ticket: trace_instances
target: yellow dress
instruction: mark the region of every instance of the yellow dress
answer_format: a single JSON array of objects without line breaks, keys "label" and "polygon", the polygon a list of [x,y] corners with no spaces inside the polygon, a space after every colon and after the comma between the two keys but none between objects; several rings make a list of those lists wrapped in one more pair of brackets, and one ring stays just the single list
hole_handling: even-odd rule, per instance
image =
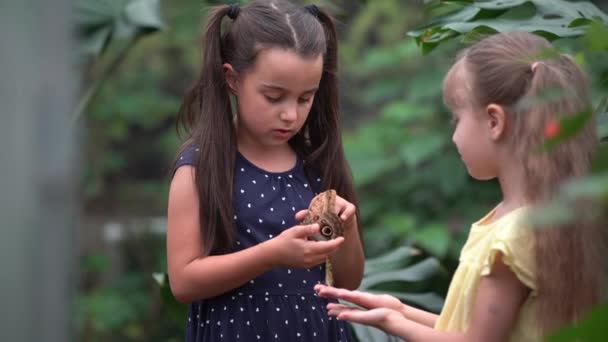
[{"label": "yellow dress", "polygon": [[469,328],[477,290],[481,277],[491,273],[491,268],[498,253],[502,253],[502,260],[516,275],[520,281],[532,290],[521,309],[509,342],[532,342],[541,341],[535,312],[536,308],[537,289],[535,279],[534,236],[526,221],[527,207],[522,207],[504,215],[493,222],[488,223],[495,212],[495,208],[483,218],[472,225],[468,238],[460,254],[459,265],[451,282],[443,309],[435,325],[435,329],[443,331],[456,332],[464,332]]}]

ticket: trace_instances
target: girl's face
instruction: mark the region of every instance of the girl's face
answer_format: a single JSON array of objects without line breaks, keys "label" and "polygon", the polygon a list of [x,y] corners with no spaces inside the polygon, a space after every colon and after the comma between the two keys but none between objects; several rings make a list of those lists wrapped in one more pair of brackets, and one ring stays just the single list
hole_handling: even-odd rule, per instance
[{"label": "girl's face", "polygon": [[452,75],[449,75],[443,91],[450,93],[448,104],[452,112],[455,128],[452,139],[471,177],[480,180],[487,180],[497,177],[497,154],[492,120],[492,116],[484,114],[484,109],[474,105],[471,88],[466,78],[466,74],[463,67],[456,65]]},{"label": "girl's face", "polygon": [[268,148],[283,146],[301,129],[307,118],[322,76],[323,66],[323,55],[305,58],[290,50],[279,48],[268,48],[260,51],[252,68],[243,75],[237,75],[230,64],[224,64],[228,85],[236,96],[238,105],[238,123],[237,134],[240,147],[245,144],[251,147]]}]

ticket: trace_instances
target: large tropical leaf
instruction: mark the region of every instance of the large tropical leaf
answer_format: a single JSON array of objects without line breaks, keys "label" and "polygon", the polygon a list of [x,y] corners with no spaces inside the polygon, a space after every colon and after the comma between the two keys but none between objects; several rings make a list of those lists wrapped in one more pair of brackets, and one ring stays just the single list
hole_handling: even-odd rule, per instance
[{"label": "large tropical leaf", "polygon": [[439,0],[430,2],[429,8],[436,8],[455,4],[460,5],[446,15],[443,15],[430,24],[409,33],[422,48],[423,52],[429,52],[441,42],[462,35],[467,39],[474,39],[491,33],[513,31],[526,31],[536,33],[551,40],[563,37],[579,36],[584,34],[586,26],[593,22],[599,22],[608,23],[608,16],[591,3],[583,1],[549,0],[504,0],[482,1],[451,1]]},{"label": "large tropical leaf", "polygon": [[164,26],[160,10],[160,0],[78,0],[75,5],[75,20],[83,51],[88,54],[98,56],[104,51],[112,39],[133,39],[162,29]]}]

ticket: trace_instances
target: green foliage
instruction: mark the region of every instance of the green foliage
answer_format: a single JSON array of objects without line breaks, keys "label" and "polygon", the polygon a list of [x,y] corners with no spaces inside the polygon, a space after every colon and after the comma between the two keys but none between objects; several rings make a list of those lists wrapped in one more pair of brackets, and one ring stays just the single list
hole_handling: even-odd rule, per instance
[{"label": "green foliage", "polygon": [[547,342],[601,342],[606,340],[606,329],[598,329],[598,327],[604,327],[606,323],[606,317],[608,317],[608,305],[604,305],[597,308],[590,313],[578,323],[575,325],[564,327],[549,337]]},{"label": "green foliage", "polygon": [[465,40],[476,40],[481,36],[497,32],[503,32],[517,30],[532,32],[543,36],[551,40],[559,38],[581,36],[585,31],[585,27],[592,21],[608,22],[608,16],[590,2],[578,1],[574,2],[565,0],[503,0],[481,1],[452,1],[437,0],[429,2],[429,9],[436,12],[438,8],[450,8],[441,12],[442,16],[429,24],[408,34],[414,37],[424,52],[429,52],[442,42],[463,34]]}]

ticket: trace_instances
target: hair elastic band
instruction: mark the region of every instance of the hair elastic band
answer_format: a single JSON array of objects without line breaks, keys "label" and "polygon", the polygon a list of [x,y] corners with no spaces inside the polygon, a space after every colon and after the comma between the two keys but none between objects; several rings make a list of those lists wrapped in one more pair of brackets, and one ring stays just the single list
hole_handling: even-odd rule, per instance
[{"label": "hair elastic band", "polygon": [[319,8],[316,5],[312,4],[310,5],[305,6],[305,9],[311,14],[316,17],[318,17],[320,12]]},{"label": "hair elastic band", "polygon": [[230,19],[235,20],[237,17],[240,11],[240,6],[237,4],[232,4],[229,9],[227,13],[227,15]]}]

